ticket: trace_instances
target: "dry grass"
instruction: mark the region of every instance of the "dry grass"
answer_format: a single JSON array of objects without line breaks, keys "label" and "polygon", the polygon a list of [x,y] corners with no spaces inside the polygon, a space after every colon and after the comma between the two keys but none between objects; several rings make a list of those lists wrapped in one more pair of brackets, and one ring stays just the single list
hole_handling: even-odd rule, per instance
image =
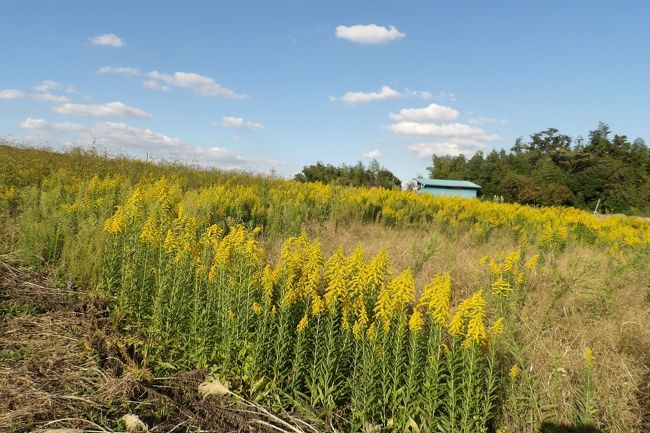
[{"label": "dry grass", "polygon": [[579,376],[584,367],[583,353],[587,346],[592,348],[596,365],[595,378],[598,401],[600,427],[619,432],[647,431],[650,412],[649,400],[642,398],[650,370],[650,307],[647,296],[650,267],[647,262],[632,264],[619,263],[606,253],[593,248],[572,246],[559,255],[549,257],[530,284],[530,292],[518,318],[527,357],[543,385],[544,393],[540,396],[543,403],[556,403],[545,414],[567,424],[573,421],[575,402],[580,391]]},{"label": "dry grass", "polygon": [[88,294],[68,289],[58,289],[47,279],[11,263],[10,257],[5,255],[0,257],[0,432],[43,432],[120,431],[179,432],[200,430],[207,432],[248,431],[277,432],[276,425],[303,425],[287,416],[283,420],[249,406],[235,405],[231,402],[212,398],[204,400],[197,390],[208,374],[207,369],[181,373],[172,377],[154,378],[139,367],[127,344],[128,338],[113,331],[107,312],[101,302],[87,300]]}]

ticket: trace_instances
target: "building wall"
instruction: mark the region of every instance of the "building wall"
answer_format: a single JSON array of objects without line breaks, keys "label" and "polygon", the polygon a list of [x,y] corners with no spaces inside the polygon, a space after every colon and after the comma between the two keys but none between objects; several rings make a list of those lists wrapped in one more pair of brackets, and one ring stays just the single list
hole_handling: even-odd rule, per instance
[{"label": "building wall", "polygon": [[429,193],[434,195],[443,196],[455,196],[467,198],[477,198],[477,189],[450,188],[434,187],[430,187],[424,186],[420,191],[420,193]]}]

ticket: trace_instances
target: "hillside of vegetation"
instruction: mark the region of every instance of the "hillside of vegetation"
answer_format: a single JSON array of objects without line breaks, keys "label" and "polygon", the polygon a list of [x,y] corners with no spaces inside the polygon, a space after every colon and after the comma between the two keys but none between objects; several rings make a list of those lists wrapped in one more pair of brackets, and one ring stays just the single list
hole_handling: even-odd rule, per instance
[{"label": "hillside of vegetation", "polygon": [[493,150],[486,156],[480,151],[467,160],[464,155],[454,156],[434,156],[430,174],[433,178],[470,180],[482,186],[482,195],[489,199],[495,195],[503,196],[506,201],[535,205],[551,206],[558,205],[572,206],[593,211],[597,205],[600,212],[633,214],[650,216],[650,150],[642,139],[631,141],[624,135],[611,135],[609,127],[601,123],[598,128],[590,132],[587,139],[574,139],[553,128],[531,135],[529,140],[518,139],[510,152]]},{"label": "hillside of vegetation", "polygon": [[[644,219],[620,216],[601,217],[569,207],[534,207],[418,194],[408,191],[358,188],[291,181],[246,174],[147,163],[77,151],[66,154],[0,145],[0,248],[32,271],[48,275],[62,288],[80,287],[89,304],[104,307],[82,311],[104,320],[103,334],[112,333],[109,340],[79,342],[91,357],[99,348],[118,347],[129,356],[131,366],[112,373],[148,390],[164,377],[201,377],[203,397],[227,411],[265,410],[294,419],[290,426],[266,419],[287,431],[324,431],[457,431],[461,432],[646,431],[650,424],[650,223]],[[150,416],[151,393],[146,404],[124,397],[117,407],[97,403],[84,412],[54,414],[55,419],[75,418],[56,426],[79,426],[79,418],[107,429],[124,429],[123,414],[135,413],[154,427],[168,425],[186,410],[177,401],[176,409]],[[1,339],[15,335],[14,320],[40,317],[33,308],[2,308]],[[44,425],[44,418],[12,417],[18,411],[12,403],[3,419],[7,431],[25,431]],[[177,429],[186,431],[207,426],[196,416]],[[23,382],[0,381],[0,396],[8,394]],[[96,403],[90,388],[74,396]],[[29,364],[18,351],[1,355],[18,357],[29,372]]]}]

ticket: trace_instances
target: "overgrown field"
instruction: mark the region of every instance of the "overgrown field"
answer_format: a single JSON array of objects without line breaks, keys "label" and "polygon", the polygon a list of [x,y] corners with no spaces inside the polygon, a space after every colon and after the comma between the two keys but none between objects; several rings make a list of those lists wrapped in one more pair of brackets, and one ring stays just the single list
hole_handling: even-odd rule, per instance
[{"label": "overgrown field", "polygon": [[517,432],[564,431],[570,427],[617,432],[648,431],[650,423],[650,222],[622,216],[596,216],[571,208],[543,208],[423,195],[395,190],[346,188],[293,182],[273,178],[107,158],[81,152],[64,154],[0,146],[0,249],[15,252],[27,266],[56,275],[62,285],[81,285],[109,304],[115,329],[132,336],[124,342],[135,355],[141,369],[158,376],[186,370],[208,369],[235,394],[276,411],[288,411],[327,431]]}]

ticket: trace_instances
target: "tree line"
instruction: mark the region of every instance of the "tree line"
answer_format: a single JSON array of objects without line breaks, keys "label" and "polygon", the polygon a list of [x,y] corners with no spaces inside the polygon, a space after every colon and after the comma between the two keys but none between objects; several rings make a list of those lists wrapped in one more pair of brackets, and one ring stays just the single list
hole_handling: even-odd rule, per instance
[{"label": "tree line", "polygon": [[294,176],[294,179],[302,182],[320,182],[328,184],[335,184],[347,186],[366,187],[379,187],[389,189],[396,187],[400,187],[401,181],[390,171],[380,166],[378,162],[373,159],[366,168],[361,161],[354,165],[348,165],[344,164],[338,167],[331,164],[326,165],[319,161],[315,164],[304,167],[302,171]]},{"label": "tree line", "polygon": [[552,128],[533,134],[526,140],[519,138],[510,150],[491,151],[487,156],[479,150],[469,159],[463,155],[453,156],[443,156],[433,155],[432,166],[427,169],[432,178],[469,180],[482,186],[481,192],[484,197],[503,196],[505,200],[533,205],[564,205],[593,210],[600,201],[599,211],[615,213],[619,212],[642,215],[650,215],[650,151],[643,139],[630,140],[624,135],[612,134],[607,124],[601,123],[585,138],[573,138]]}]

